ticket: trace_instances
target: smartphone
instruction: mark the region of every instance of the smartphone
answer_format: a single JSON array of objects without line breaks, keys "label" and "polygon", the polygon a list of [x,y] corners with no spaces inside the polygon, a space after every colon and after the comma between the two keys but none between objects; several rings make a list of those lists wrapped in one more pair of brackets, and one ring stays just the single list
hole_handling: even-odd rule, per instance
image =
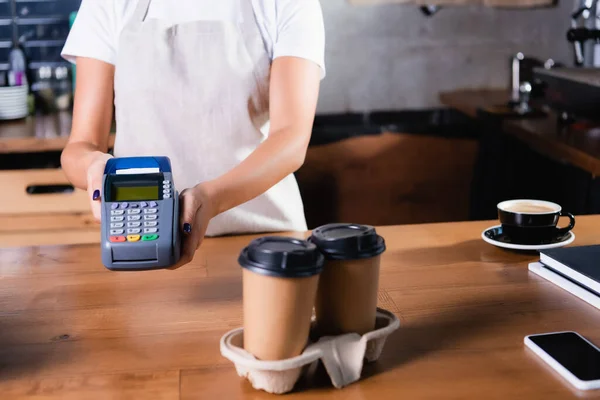
[{"label": "smartphone", "polygon": [[531,335],[525,337],[525,345],[529,348],[571,384],[579,390],[591,390],[600,388],[600,349],[576,332],[566,331],[550,333]]}]

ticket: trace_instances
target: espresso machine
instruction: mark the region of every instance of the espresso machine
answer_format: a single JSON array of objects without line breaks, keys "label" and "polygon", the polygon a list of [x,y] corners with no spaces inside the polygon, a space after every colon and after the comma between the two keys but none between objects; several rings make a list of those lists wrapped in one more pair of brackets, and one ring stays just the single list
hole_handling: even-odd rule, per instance
[{"label": "espresso machine", "polygon": [[508,106],[515,115],[522,117],[537,117],[546,115],[539,109],[534,107],[532,103],[536,98],[541,96],[542,92],[539,83],[536,79],[534,72],[535,68],[541,68],[549,70],[561,66],[552,59],[544,61],[531,57],[526,56],[520,52],[512,57],[510,61],[510,99]]},{"label": "espresso machine", "polygon": [[[531,107],[531,103],[543,109],[550,109],[559,115],[559,124],[570,125],[578,121],[578,127],[583,120],[588,124],[600,126],[600,0],[575,0],[574,10],[571,16],[571,26],[566,35],[567,41],[572,45],[574,58],[573,67],[566,67],[550,60],[546,61],[543,65],[539,60],[537,64],[520,53],[513,57],[511,69],[511,105],[525,110]],[[523,70],[528,71],[524,76]]]},{"label": "espresso machine", "polygon": [[559,114],[559,123],[567,125],[583,121],[600,126],[600,68],[560,68],[554,69],[534,68],[535,79],[539,82],[543,92],[539,101]]},{"label": "espresso machine", "polygon": [[572,44],[574,53],[574,64],[578,67],[600,67],[600,0],[576,0],[574,10],[571,19],[571,28],[567,33],[567,40]]}]

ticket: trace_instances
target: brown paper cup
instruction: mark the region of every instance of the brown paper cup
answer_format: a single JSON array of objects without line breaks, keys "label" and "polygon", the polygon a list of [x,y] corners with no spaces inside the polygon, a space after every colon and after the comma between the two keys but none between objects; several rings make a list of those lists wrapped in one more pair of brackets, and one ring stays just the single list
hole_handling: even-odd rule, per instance
[{"label": "brown paper cup", "polygon": [[377,234],[376,229],[370,226],[354,224],[330,224],[318,228],[314,230],[309,240],[316,245],[326,258],[325,266],[320,279],[315,309],[318,335],[329,336],[351,333],[366,334],[374,329],[376,321],[381,255],[386,249],[385,240]]},{"label": "brown paper cup", "polygon": [[335,335],[349,333],[365,334],[373,330],[375,326],[377,309],[380,265],[380,255],[372,258],[353,260],[346,260],[342,261],[332,260],[327,261],[321,275],[316,302],[317,329],[320,335]]},{"label": "brown paper cup", "polygon": [[307,345],[311,321],[311,317],[319,280],[319,275],[303,278],[283,278],[260,275],[244,269],[243,277],[244,345],[244,349],[260,360],[282,360],[300,355]]},{"label": "brown paper cup", "polygon": [[268,360],[273,361],[286,359],[300,355],[308,343],[312,314],[320,275],[325,259],[315,245],[306,241],[283,237],[265,237],[253,241],[240,253],[239,262],[243,269],[244,349],[260,360]]}]

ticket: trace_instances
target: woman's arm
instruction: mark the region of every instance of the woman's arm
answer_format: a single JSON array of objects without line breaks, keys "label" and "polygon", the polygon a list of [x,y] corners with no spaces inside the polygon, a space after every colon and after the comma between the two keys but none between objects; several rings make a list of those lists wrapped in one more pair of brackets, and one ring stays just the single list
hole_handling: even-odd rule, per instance
[{"label": "woman's arm", "polygon": [[221,213],[238,206],[262,194],[286,177],[299,169],[304,162],[311,135],[317,104],[320,81],[320,68],[312,62],[303,59],[290,57],[282,57],[275,60],[272,67],[270,97],[270,107],[271,129],[268,137],[254,152],[235,168],[205,186],[218,206],[217,213]]},{"label": "woman's arm", "polygon": [[193,188],[182,193],[183,204],[182,221],[185,230],[190,232],[185,244],[182,264],[189,262],[204,237],[210,219],[215,216],[249,201],[262,194],[302,166],[310,139],[317,105],[321,74],[320,66],[308,60],[292,57],[279,57],[273,62],[271,73],[270,106],[271,128],[268,138],[240,164],[225,174],[211,181],[202,183]]},{"label": "woman's arm", "polygon": [[79,188],[88,190],[94,215],[99,221],[100,215],[100,207],[97,201],[99,193],[94,193],[100,190],[105,162],[111,157],[107,154],[109,136],[113,113],[113,88],[114,66],[104,62],[88,58],[77,58],[77,78],[72,130],[70,137],[61,157],[61,163],[67,177],[73,185]]}]

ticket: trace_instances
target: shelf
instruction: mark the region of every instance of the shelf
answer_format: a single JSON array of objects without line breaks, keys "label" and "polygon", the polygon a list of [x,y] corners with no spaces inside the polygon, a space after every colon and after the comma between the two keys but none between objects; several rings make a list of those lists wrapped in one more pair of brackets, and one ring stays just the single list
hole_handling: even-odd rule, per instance
[{"label": "shelf", "polygon": [[[17,25],[43,25],[63,23],[68,23],[70,18],[63,16],[50,16],[48,17],[30,17],[24,18],[16,17],[15,20]],[[9,26],[13,24],[13,19],[9,17],[0,18],[0,26]]]},{"label": "shelf", "polygon": [[63,66],[70,67],[71,65],[68,61],[63,61],[43,62],[31,62],[28,66],[32,69],[38,69],[44,67],[50,67],[54,68]]},{"label": "shelf", "polygon": [[[71,67],[70,63],[66,61],[62,62],[58,62],[54,61],[55,62],[31,62],[28,67],[32,70],[37,70],[43,67],[49,67],[53,68],[60,67]],[[8,71],[10,67],[11,66],[7,63],[0,63],[0,71]]]},{"label": "shelf", "polygon": [[[24,43],[24,46],[28,48],[49,47],[60,47],[64,46],[66,39],[53,39],[51,40],[31,40]],[[12,41],[8,40],[0,40],[0,49],[5,48],[12,48]]]},{"label": "shelf", "polygon": [[25,43],[25,47],[31,48],[36,47],[63,47],[65,44],[66,39],[54,39],[50,40],[30,40],[26,42]]},{"label": "shelf", "polygon": [[69,23],[69,18],[64,16],[50,16],[48,17],[37,17],[17,18],[16,21],[17,25],[43,25],[48,24],[65,23]]},{"label": "shelf", "polygon": [[[68,66],[68,62],[59,62],[56,54],[65,43],[70,20],[67,9],[77,8],[78,1],[69,2],[62,0],[0,0],[4,14],[0,19],[0,27],[4,33],[0,38],[0,50],[4,53],[13,47],[13,42],[23,34],[31,39],[26,41],[22,45],[29,50],[31,58],[36,61],[30,63],[30,68],[37,69],[43,66]],[[0,70],[6,70],[8,67],[7,63],[0,63]],[[45,32],[38,37],[35,30],[41,29]],[[46,62],[38,60],[51,59],[56,61]],[[67,7],[62,7],[62,2],[69,3]]]},{"label": "shelf", "polygon": [[[32,40],[25,42],[24,46],[30,48],[45,47],[60,47],[64,46],[66,39],[54,39],[52,40]],[[12,41],[8,40],[0,40],[0,48],[12,48]]]},{"label": "shelf", "polygon": [[[57,2],[61,0],[15,0],[16,3],[48,3]],[[11,2],[13,1],[9,0],[0,0],[0,4],[12,3]]]}]

